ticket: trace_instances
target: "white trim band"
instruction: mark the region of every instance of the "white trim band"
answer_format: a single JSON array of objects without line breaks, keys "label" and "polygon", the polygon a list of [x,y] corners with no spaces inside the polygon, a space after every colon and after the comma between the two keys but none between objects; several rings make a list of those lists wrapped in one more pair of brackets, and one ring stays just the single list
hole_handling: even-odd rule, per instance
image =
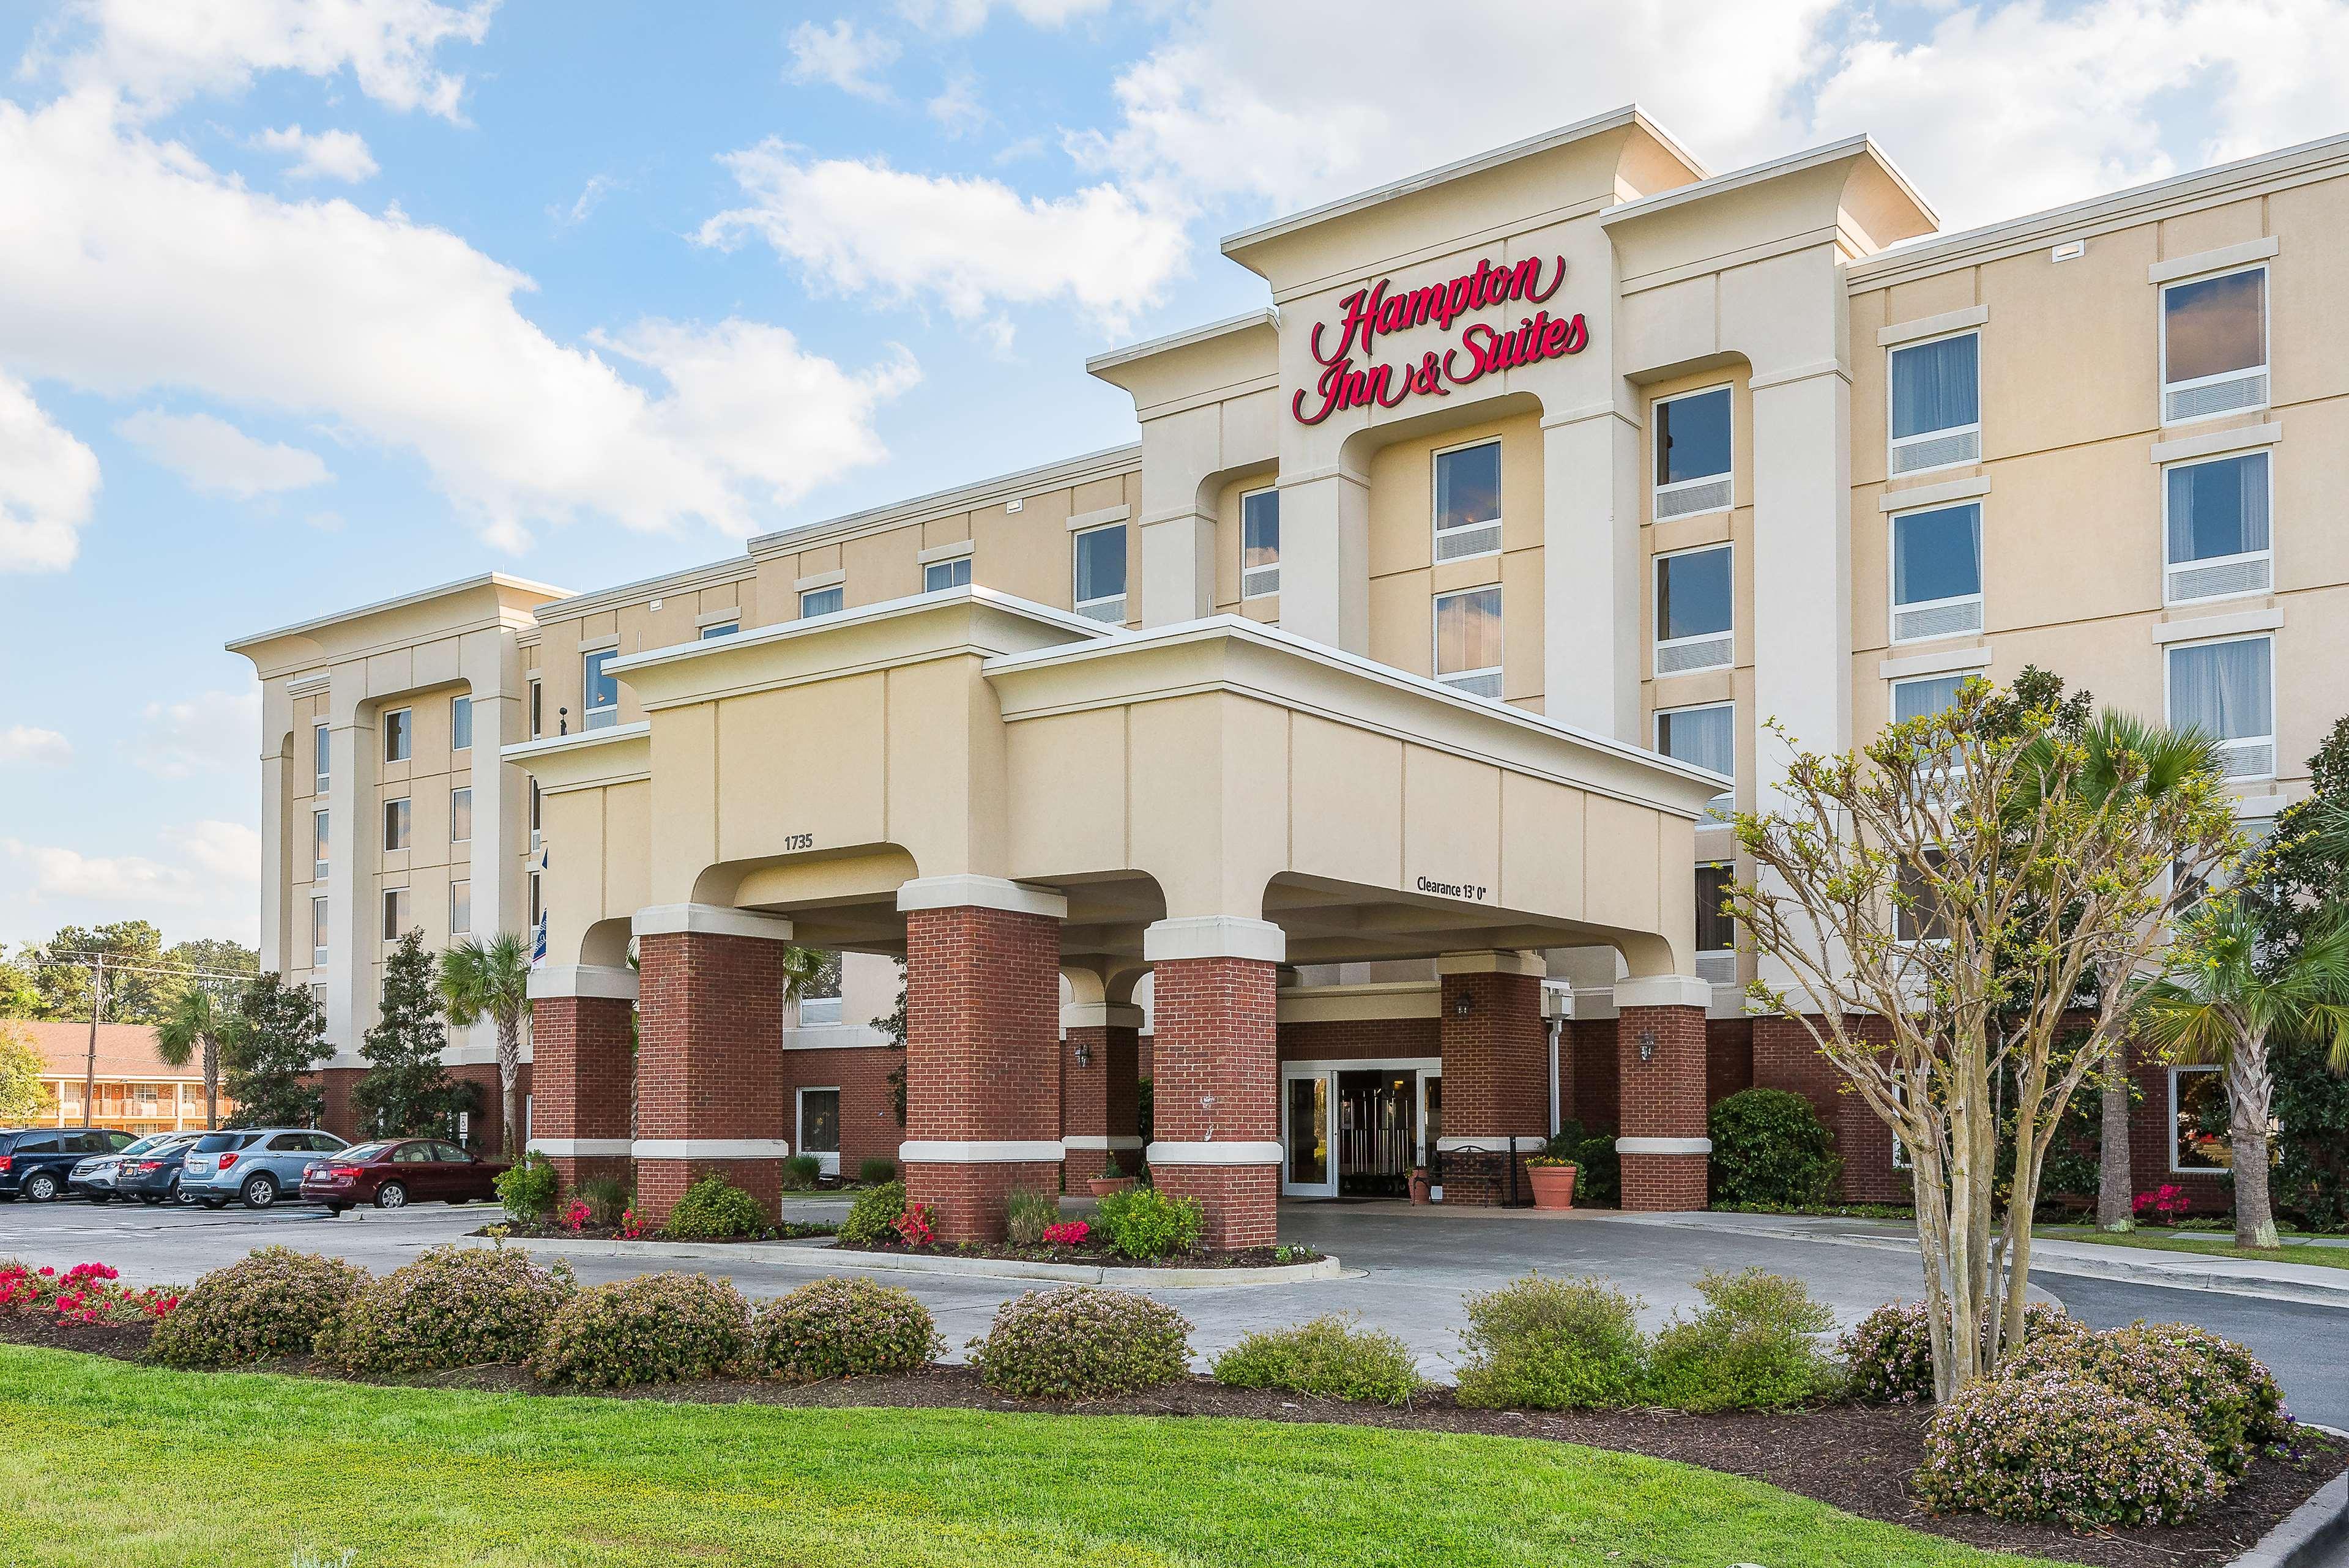
[{"label": "white trim band", "polygon": [[2203,457],[2243,451],[2280,442],[2282,432],[2281,422],[2271,422],[2185,437],[2170,440],[2157,440],[2150,448],[2150,459],[2156,466]]},{"label": "white trim band", "polygon": [[646,907],[635,913],[631,929],[636,936],[678,934],[741,936],[782,942],[791,941],[794,928],[787,917],[723,906],[684,903]]},{"label": "white trim band", "polygon": [[1617,981],[1612,990],[1616,1008],[1677,1006],[1705,1008],[1712,1000],[1712,984],[1700,977],[1675,975],[1626,978]]},{"label": "white trim band", "polygon": [[525,993],[531,1000],[573,998],[636,1001],[639,994],[637,973],[624,966],[589,965],[560,965],[529,971]]},{"label": "white trim band", "polygon": [[1168,1142],[1152,1142],[1145,1150],[1145,1160],[1151,1166],[1237,1166],[1281,1165],[1285,1157],[1283,1147],[1278,1141],[1230,1141]]},{"label": "white trim band", "polygon": [[638,1160],[779,1160],[789,1157],[791,1150],[787,1140],[636,1139],[630,1150]]},{"label": "white trim band", "polygon": [[627,1157],[633,1153],[632,1140],[626,1138],[608,1139],[580,1139],[534,1138],[527,1141],[526,1150],[553,1157]]},{"label": "white trim band", "polygon": [[974,1164],[1021,1162],[1057,1162],[1063,1158],[1063,1143],[1057,1140],[916,1140],[901,1143],[897,1155],[902,1163]]},{"label": "white trim band", "polygon": [[1155,963],[1212,957],[1229,957],[1279,964],[1286,961],[1286,934],[1278,924],[1257,919],[1222,915],[1161,920],[1146,927],[1143,935],[1145,963]]},{"label": "white trim band", "polygon": [[1143,1011],[1140,1006],[1130,1004],[1096,1003],[1071,1003],[1062,1005],[1061,1012],[1061,1027],[1064,1031],[1081,1028],[1140,1028],[1143,1021]]},{"label": "white trim band", "polygon": [[1142,1149],[1144,1141],[1137,1135],[1067,1135],[1061,1141],[1067,1150],[1130,1150]]},{"label": "white trim band", "polygon": [[2274,631],[2283,625],[2283,614],[2280,608],[2241,612],[2230,614],[2202,616],[2156,624],[2152,629],[2152,640],[2158,645]]},{"label": "white trim band", "polygon": [[1057,920],[1067,919],[1067,900],[1060,894],[1001,878],[968,874],[953,874],[915,879],[900,885],[895,904],[900,913],[926,910],[973,907],[1043,916]]},{"label": "white trim band", "polygon": [[1710,1138],[1619,1137],[1614,1141],[1617,1153],[1627,1155],[1709,1155],[1713,1146]]}]

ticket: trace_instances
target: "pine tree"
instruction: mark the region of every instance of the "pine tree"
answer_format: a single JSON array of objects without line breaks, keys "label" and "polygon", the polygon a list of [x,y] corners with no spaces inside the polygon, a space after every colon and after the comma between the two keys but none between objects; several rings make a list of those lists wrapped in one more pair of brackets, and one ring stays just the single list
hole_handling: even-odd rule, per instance
[{"label": "pine tree", "polygon": [[324,1099],[318,1087],[303,1079],[317,1071],[330,1053],[324,1039],[325,1021],[321,1006],[307,986],[286,985],[275,972],[264,973],[244,993],[238,1007],[244,1024],[222,1046],[227,1093],[238,1105],[232,1124],[243,1127],[316,1126]]},{"label": "pine tree", "polygon": [[363,1036],[362,1053],[370,1068],[352,1088],[353,1106],[361,1129],[379,1136],[446,1132],[457,1110],[471,1109],[475,1091],[450,1078],[441,1060],[448,1041],[437,986],[437,959],[423,948],[420,930],[404,934],[385,966],[378,1023]]}]

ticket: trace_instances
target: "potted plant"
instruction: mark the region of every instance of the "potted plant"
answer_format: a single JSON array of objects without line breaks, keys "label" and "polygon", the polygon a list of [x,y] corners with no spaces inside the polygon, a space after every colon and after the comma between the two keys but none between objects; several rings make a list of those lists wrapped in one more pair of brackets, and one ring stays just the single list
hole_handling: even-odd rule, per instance
[{"label": "potted plant", "polygon": [[1426,1205],[1432,1202],[1432,1181],[1427,1167],[1421,1165],[1413,1168],[1408,1176],[1408,1190],[1410,1201],[1413,1205]]},{"label": "potted plant", "polygon": [[1571,1208],[1578,1166],[1573,1161],[1558,1156],[1541,1154],[1528,1157],[1526,1162],[1535,1208],[1541,1210],[1567,1210]]},{"label": "potted plant", "polygon": [[1092,1194],[1097,1198],[1129,1190],[1136,1186],[1136,1179],[1123,1174],[1113,1153],[1108,1158],[1102,1174],[1087,1180],[1087,1185]]}]

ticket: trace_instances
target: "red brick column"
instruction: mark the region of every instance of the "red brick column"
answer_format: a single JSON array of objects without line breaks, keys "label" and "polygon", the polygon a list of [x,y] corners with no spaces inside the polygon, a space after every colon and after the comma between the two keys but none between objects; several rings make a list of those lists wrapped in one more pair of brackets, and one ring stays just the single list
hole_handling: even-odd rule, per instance
[{"label": "red brick column", "polygon": [[782,954],[792,929],[789,921],[758,913],[702,905],[670,905],[640,910],[634,920],[639,948],[638,1125],[633,1149],[637,1164],[636,1210],[653,1223],[664,1221],[691,1183],[714,1171],[753,1195],[771,1216],[778,1212],[781,1161],[788,1154],[789,1111],[782,1094]]},{"label": "red brick column", "polygon": [[1529,1202],[1530,1186],[1523,1161],[1540,1151],[1547,1139],[1548,1109],[1547,1031],[1540,1015],[1541,963],[1537,956],[1509,952],[1446,954],[1436,961],[1441,988],[1440,1036],[1443,1062],[1443,1177],[1444,1202],[1491,1207],[1506,1202],[1512,1190],[1508,1153],[1510,1138],[1516,1139],[1514,1191],[1519,1202]]},{"label": "red brick column", "polygon": [[1701,1210],[1706,1206],[1709,1156],[1705,1006],[1711,989],[1707,982],[1685,975],[1620,980],[1616,986],[1619,1110],[1618,1146],[1621,1161],[1623,1208],[1642,1211]]},{"label": "red brick column", "polygon": [[1276,1240],[1279,1161],[1277,987],[1278,965],[1285,954],[1285,934],[1269,923],[1227,916],[1160,921],[1145,932],[1145,954],[1154,971],[1154,1141],[1147,1152],[1154,1182],[1164,1192],[1197,1198],[1206,1212],[1205,1244],[1219,1250],[1269,1245]]},{"label": "red brick column", "polygon": [[928,1204],[935,1234],[942,1241],[994,1241],[1006,1234],[1005,1200],[1015,1189],[1057,1193],[1061,1186],[1060,1021],[1060,928],[1065,900],[998,878],[939,877],[905,883],[899,892],[907,940],[907,1119],[900,1155],[910,1201]]},{"label": "red brick column", "polygon": [[[551,1157],[567,1190],[591,1178],[610,1177],[633,1183],[630,1117],[635,1066],[630,1036],[638,981],[633,971],[612,966],[569,966],[534,970],[530,976],[532,1061],[528,1064],[530,1148]],[[499,1123],[494,1064],[490,1066],[484,1113],[493,1129]]]},{"label": "red brick column", "polygon": [[1143,1010],[1128,1004],[1081,1003],[1064,1006],[1061,1064],[1061,1120],[1065,1181],[1071,1189],[1102,1173],[1112,1153],[1123,1175],[1139,1176],[1143,1144],[1139,1133],[1139,1031]]}]

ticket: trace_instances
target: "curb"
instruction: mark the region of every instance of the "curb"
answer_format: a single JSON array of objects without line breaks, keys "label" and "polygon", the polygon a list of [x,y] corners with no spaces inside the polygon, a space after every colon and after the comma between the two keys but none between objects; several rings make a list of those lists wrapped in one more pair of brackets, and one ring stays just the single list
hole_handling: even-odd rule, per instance
[{"label": "curb", "polygon": [[2227,1568],[2328,1568],[2349,1561],[2349,1471],[2335,1477],[2266,1535],[2249,1552],[2232,1560]]},{"label": "curb", "polygon": [[[693,1260],[745,1260],[830,1272],[857,1270],[1169,1289],[1299,1283],[1345,1277],[1339,1260],[1330,1256],[1311,1264],[1216,1269],[1138,1268],[849,1251],[815,1241],[702,1243],[618,1240],[608,1238],[513,1238],[504,1244],[566,1255]],[[491,1238],[469,1235],[458,1239],[468,1245],[492,1245]]]}]

